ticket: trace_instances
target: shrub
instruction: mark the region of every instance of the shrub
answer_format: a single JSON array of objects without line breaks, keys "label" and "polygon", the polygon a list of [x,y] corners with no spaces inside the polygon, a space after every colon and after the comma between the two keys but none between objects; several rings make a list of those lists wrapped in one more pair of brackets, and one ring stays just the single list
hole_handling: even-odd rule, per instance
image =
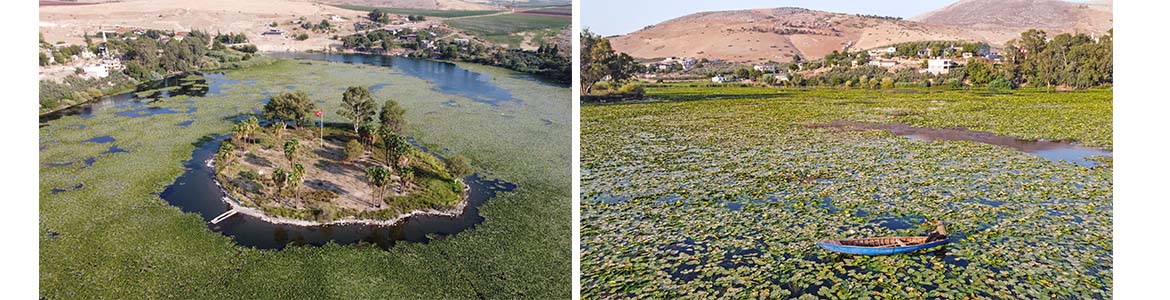
[{"label": "shrub", "polygon": [[594,85],[592,89],[592,90],[597,91],[606,91],[610,89],[610,84],[607,82],[602,81],[604,82],[599,82],[595,84]]},{"label": "shrub", "polygon": [[358,141],[358,139],[350,139],[345,145],[345,161],[354,161],[361,157],[364,153],[364,148],[361,142]]},{"label": "shrub", "polygon": [[991,81],[988,86],[989,90],[1008,90],[1013,89],[1012,83],[1003,77],[999,77]]},{"label": "shrub", "polygon": [[890,89],[894,88],[894,81],[891,77],[886,77],[881,79],[881,88],[884,89]]},{"label": "shrub", "polygon": [[621,86],[617,91],[617,93],[632,97],[640,98],[644,95],[644,91],[643,87],[639,84],[634,82],[630,82]]}]

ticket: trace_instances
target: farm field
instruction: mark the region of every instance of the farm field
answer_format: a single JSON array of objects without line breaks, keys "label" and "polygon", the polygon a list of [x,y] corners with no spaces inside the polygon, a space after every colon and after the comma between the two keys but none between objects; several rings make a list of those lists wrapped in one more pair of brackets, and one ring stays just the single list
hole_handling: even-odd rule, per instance
[{"label": "farm field", "polygon": [[[515,46],[520,44],[524,39],[523,34],[535,34],[541,36],[552,34],[562,31],[571,24],[572,18],[557,16],[511,14],[498,15],[450,20],[443,21],[444,23],[472,35],[497,43],[505,43]],[[538,41],[542,39],[533,39]]]},{"label": "farm field", "polygon": [[[999,135],[1108,152],[1112,147],[1112,90],[1100,89],[1072,92],[891,91],[687,86],[647,86],[648,102],[583,105],[581,111],[581,261],[583,298],[657,298],[706,299],[735,295],[756,298],[936,298],[965,299],[1056,298],[1112,298],[1112,169],[1109,155],[1092,155],[1076,159],[968,140],[938,140],[828,124],[906,125],[926,129],[968,129],[982,136]],[[908,235],[921,236],[934,227],[918,225],[934,217],[945,221],[953,242],[941,248],[894,256],[851,256],[822,250],[813,242],[830,239]]]},{"label": "farm field", "polygon": [[491,10],[443,10],[423,9],[384,7],[353,5],[345,5],[340,4],[336,5],[331,5],[344,9],[360,11],[371,11],[378,9],[392,14],[405,15],[418,15],[430,17],[449,18],[475,16],[492,14],[502,12]]},{"label": "farm field", "polygon": [[[395,68],[283,59],[270,65],[225,72],[208,78],[201,97],[172,92],[156,101],[100,103],[82,113],[45,121],[40,129],[39,286],[42,299],[330,299],[569,298],[571,292],[570,141],[570,90],[502,69],[477,65],[395,60]],[[441,155],[464,154],[479,175],[516,184],[515,190],[499,193],[479,207],[482,223],[456,234],[434,237],[427,243],[398,243],[388,249],[364,245],[289,246],[280,251],[238,246],[231,237],[210,230],[203,216],[184,212],[159,197],[185,171],[184,164],[200,145],[229,133],[235,121],[259,111],[267,97],[293,90],[306,92],[325,113],[325,123],[346,122],[336,115],[343,91],[350,86],[367,86],[378,103],[392,97],[406,109],[407,135]],[[469,69],[471,74],[432,80],[423,78],[436,71],[434,77]],[[460,92],[457,83],[476,87]]]}]

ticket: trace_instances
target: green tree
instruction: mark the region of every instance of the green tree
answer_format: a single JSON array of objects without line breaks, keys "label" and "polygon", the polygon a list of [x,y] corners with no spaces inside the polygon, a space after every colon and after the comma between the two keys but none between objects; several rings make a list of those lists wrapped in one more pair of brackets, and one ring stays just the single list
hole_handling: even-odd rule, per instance
[{"label": "green tree", "polygon": [[[234,152],[235,148],[232,143],[222,142],[219,147],[216,155],[216,159],[224,165],[230,164],[234,161],[236,156]],[[217,175],[224,168],[215,168]]]},{"label": "green tree", "polygon": [[279,196],[288,183],[290,173],[282,168],[278,167],[273,170],[273,172],[271,176],[271,180],[275,189],[275,198],[279,199]]},{"label": "green tree", "polygon": [[286,142],[283,144],[284,155],[289,162],[290,166],[294,164],[297,153],[299,146],[299,142],[296,138]]},{"label": "green tree", "polygon": [[43,52],[39,52],[39,66],[45,66],[49,65],[49,57]]},{"label": "green tree", "polygon": [[397,102],[391,99],[387,99],[383,105],[379,117],[381,122],[381,126],[390,130],[394,133],[399,134],[404,133],[407,123],[405,117],[405,109],[400,106]]},{"label": "green tree", "polygon": [[387,166],[398,168],[404,165],[402,161],[410,147],[411,147],[404,137],[389,130],[384,129],[380,131],[380,138],[382,142],[382,146],[384,161]]},{"label": "green tree", "polygon": [[355,134],[357,133],[360,126],[373,121],[376,110],[376,105],[368,89],[364,87],[354,86],[350,86],[343,94],[342,104],[337,114],[348,120],[350,120]]},{"label": "green tree", "polygon": [[385,187],[387,186],[391,179],[390,171],[386,168],[381,166],[371,166],[366,169],[366,176],[367,182],[371,187],[373,195],[374,193],[376,203],[381,203],[384,198],[383,193]]},{"label": "green tree", "polygon": [[974,85],[984,85],[989,83],[995,76],[992,69],[992,66],[978,59],[971,59],[965,67],[964,69],[965,75],[970,82]]},{"label": "green tree", "polygon": [[367,16],[368,16],[370,20],[381,23],[385,23],[389,22],[389,18],[388,13],[379,9],[375,9],[369,12]]},{"label": "green tree", "polygon": [[407,188],[409,182],[413,181],[415,177],[415,173],[413,167],[403,167],[400,171],[400,175],[399,177],[400,181],[400,185],[403,192],[405,192]]},{"label": "green tree", "polygon": [[595,34],[586,29],[581,34],[581,46],[582,52],[580,62],[580,76],[582,94],[589,94],[595,84],[605,79],[617,83],[623,82],[633,76],[640,68],[633,58],[624,53],[618,54],[614,52],[608,39]]},{"label": "green tree", "polygon": [[290,121],[297,125],[307,122],[309,117],[316,110],[316,106],[310,99],[307,94],[301,91],[297,91],[292,93],[284,92],[274,97],[264,106],[263,111],[264,117],[274,122],[283,122]]},{"label": "green tree", "polygon": [[303,183],[304,176],[306,171],[304,165],[298,163],[293,166],[293,168],[288,177],[288,185],[292,190],[295,196],[300,199],[299,188]]},{"label": "green tree", "polygon": [[465,177],[469,175],[473,172],[469,159],[461,154],[456,154],[448,159],[447,164],[448,170],[453,177],[453,178],[457,179]]}]

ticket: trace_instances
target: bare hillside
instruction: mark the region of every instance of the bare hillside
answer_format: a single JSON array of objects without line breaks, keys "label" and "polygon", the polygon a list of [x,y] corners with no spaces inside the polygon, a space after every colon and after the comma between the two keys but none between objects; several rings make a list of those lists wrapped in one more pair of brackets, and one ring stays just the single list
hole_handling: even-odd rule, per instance
[{"label": "bare hillside", "polygon": [[797,8],[784,8],[702,12],[673,19],[624,35],[610,38],[614,49],[640,58],[675,57],[692,57],[725,60],[738,63],[771,61],[786,62],[798,55],[806,60],[819,58],[835,50],[862,50],[903,42],[929,40],[959,40],[985,42],[997,46],[1017,37],[1020,32],[1033,28],[1043,29],[1052,33],[1079,32],[1103,33],[1112,27],[1112,2],[1107,0],[1084,3],[1073,3],[1055,0],[965,0],[910,20],[870,17]]},{"label": "bare hillside", "polygon": [[866,17],[796,8],[776,8],[698,13],[666,21],[623,36],[613,37],[611,41],[615,50],[625,52],[636,57],[646,57],[692,56],[700,58],[721,59],[733,62],[790,61],[797,55],[806,58],[819,58],[835,50],[849,49],[855,50],[908,41],[940,39],[978,39],[978,35],[946,26],[939,26],[899,20]]},{"label": "bare hillside", "polygon": [[1040,29],[1054,33],[1077,32],[1103,32],[1112,28],[1112,1],[1103,1],[1084,3],[1078,3],[1055,0],[964,0],[938,10],[911,18],[922,23],[965,27],[982,31],[995,31],[1006,30],[1018,32],[1029,29]]}]

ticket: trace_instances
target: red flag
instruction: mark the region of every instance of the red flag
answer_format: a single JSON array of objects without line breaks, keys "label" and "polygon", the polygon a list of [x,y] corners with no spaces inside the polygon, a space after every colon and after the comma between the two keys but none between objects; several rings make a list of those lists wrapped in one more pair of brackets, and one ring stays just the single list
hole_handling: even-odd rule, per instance
[{"label": "red flag", "polygon": [[322,116],[322,111],[318,110],[320,111],[316,111],[315,114],[315,116],[320,117]]}]

